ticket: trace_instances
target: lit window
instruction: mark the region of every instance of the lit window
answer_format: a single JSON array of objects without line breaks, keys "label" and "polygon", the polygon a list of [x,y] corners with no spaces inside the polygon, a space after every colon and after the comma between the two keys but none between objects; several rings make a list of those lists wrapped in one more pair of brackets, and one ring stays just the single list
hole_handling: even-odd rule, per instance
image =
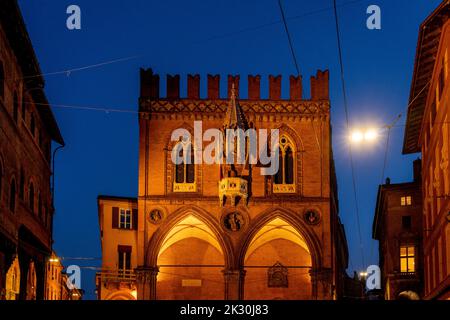
[{"label": "lit window", "polygon": [[405,246],[401,246],[400,249],[400,272],[408,273],[412,273],[415,272],[415,247],[411,245],[407,245]]},{"label": "lit window", "polygon": [[288,193],[295,192],[295,168],[294,170],[295,158],[294,156],[295,152],[294,145],[291,140],[287,137],[283,135],[280,139],[279,155],[278,170],[274,177],[274,193]]},{"label": "lit window", "polygon": [[194,154],[194,150],[191,144],[190,148],[183,147],[182,143],[178,143],[176,146],[179,157],[182,159],[182,163],[175,165],[175,181],[173,191],[176,192],[196,192],[195,181],[195,173]]},{"label": "lit window", "polygon": [[131,246],[127,246],[119,245],[118,248],[118,268],[120,273],[124,276],[127,274],[122,272],[126,271],[131,270],[131,254],[132,248]]},{"label": "lit window", "polygon": [[410,206],[412,203],[412,197],[410,196],[404,196],[402,197],[401,198],[401,206]]},{"label": "lit window", "polygon": [[120,219],[119,228],[122,229],[132,229],[131,209],[120,209]]}]

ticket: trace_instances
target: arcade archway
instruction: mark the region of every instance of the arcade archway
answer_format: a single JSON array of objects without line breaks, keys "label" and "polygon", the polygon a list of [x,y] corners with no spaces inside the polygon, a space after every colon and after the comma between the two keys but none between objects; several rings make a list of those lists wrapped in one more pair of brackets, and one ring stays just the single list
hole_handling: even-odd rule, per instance
[{"label": "arcade archway", "polygon": [[309,271],[312,265],[312,259],[310,250],[304,237],[291,225],[281,218],[275,218],[261,227],[255,234],[252,239],[247,248],[244,259],[244,268],[246,272],[244,287],[244,299],[248,300],[271,299],[295,300],[308,299],[312,299],[312,285]]},{"label": "arcade archway", "polygon": [[158,299],[192,300],[193,299],[224,299],[224,277],[222,272],[225,262],[223,250],[218,240],[217,236],[209,226],[199,218],[193,215],[188,215],[172,226],[165,236],[160,247],[157,260],[159,271],[157,278],[156,297]]}]

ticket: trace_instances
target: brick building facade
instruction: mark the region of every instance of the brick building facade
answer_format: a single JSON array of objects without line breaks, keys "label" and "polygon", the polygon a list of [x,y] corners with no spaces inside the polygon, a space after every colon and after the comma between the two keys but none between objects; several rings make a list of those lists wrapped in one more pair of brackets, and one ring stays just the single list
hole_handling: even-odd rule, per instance
[{"label": "brick building facade", "polygon": [[450,97],[449,65],[450,45],[450,5],[449,1],[443,1],[436,10],[432,12],[420,26],[418,42],[405,131],[403,154],[422,152],[422,171],[423,219],[425,299],[450,299],[450,178],[449,159],[450,151],[449,147]]},{"label": "brick building facade", "polygon": [[[338,214],[337,187],[332,154],[328,70],[311,77],[311,98],[306,100],[302,95],[302,77],[290,77],[289,99],[281,99],[281,76],[269,76],[269,99],[261,99],[260,76],[248,76],[248,96],[244,100],[240,91],[240,76],[228,76],[227,97],[220,98],[220,76],[207,75],[207,98],[200,97],[200,75],[189,75],[187,79],[187,94],[182,97],[180,93],[180,75],[167,76],[167,97],[160,97],[159,77],[150,70],[141,70],[141,92],[139,102],[139,193],[137,199],[100,196],[98,200],[103,259],[103,270],[97,276],[99,299],[337,299],[343,295],[343,284],[348,257],[345,233]],[[199,136],[194,121],[201,121],[202,133],[206,133],[208,129],[279,129],[280,170],[273,177],[261,174],[262,164],[250,164],[248,158],[242,165],[173,163],[172,151],[189,153],[189,149],[175,150],[183,141],[170,141],[173,131],[183,127],[192,137]],[[195,161],[211,142],[203,141],[199,146],[193,142],[191,156]]]},{"label": "brick building facade", "polygon": [[384,185],[379,186],[373,226],[373,238],[379,241],[379,264],[381,271],[381,283],[385,299],[390,300],[402,299],[413,293],[415,297],[419,298],[423,297],[423,249],[422,236],[423,232],[422,215],[421,172],[421,162],[418,158],[414,163],[414,181],[406,183],[391,183],[389,177]]},{"label": "brick building facade", "polygon": [[5,0],[0,7],[0,299],[44,299],[45,261],[51,255],[53,210],[50,183],[51,142],[64,143],[43,91],[44,81],[19,8],[15,0]]}]

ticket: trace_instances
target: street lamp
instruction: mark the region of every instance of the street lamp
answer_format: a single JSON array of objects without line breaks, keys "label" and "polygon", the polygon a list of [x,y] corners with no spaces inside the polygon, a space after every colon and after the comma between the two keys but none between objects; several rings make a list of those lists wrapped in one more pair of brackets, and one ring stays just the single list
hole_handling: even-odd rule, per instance
[{"label": "street lamp", "polygon": [[356,129],[350,133],[350,141],[355,144],[358,144],[364,142],[371,142],[376,141],[379,135],[377,129],[372,128],[368,128],[366,129]]}]

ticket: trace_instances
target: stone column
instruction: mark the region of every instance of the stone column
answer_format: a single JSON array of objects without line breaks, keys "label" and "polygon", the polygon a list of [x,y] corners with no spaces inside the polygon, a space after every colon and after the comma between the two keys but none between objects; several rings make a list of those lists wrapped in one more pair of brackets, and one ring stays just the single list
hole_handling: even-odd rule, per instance
[{"label": "stone column", "polygon": [[142,266],[135,269],[136,276],[137,296],[137,300],[156,300],[156,292],[157,276],[159,271],[159,267],[148,267]]},{"label": "stone column", "polygon": [[332,270],[329,268],[324,268],[320,269],[311,269],[310,272],[312,287],[313,294],[312,299],[319,300],[329,300],[333,298],[332,291],[333,286],[332,275]]},{"label": "stone column", "polygon": [[238,269],[232,270],[233,269],[228,269],[222,271],[224,275],[225,285],[225,300],[242,300],[244,295],[244,282],[246,271],[242,269]]}]

